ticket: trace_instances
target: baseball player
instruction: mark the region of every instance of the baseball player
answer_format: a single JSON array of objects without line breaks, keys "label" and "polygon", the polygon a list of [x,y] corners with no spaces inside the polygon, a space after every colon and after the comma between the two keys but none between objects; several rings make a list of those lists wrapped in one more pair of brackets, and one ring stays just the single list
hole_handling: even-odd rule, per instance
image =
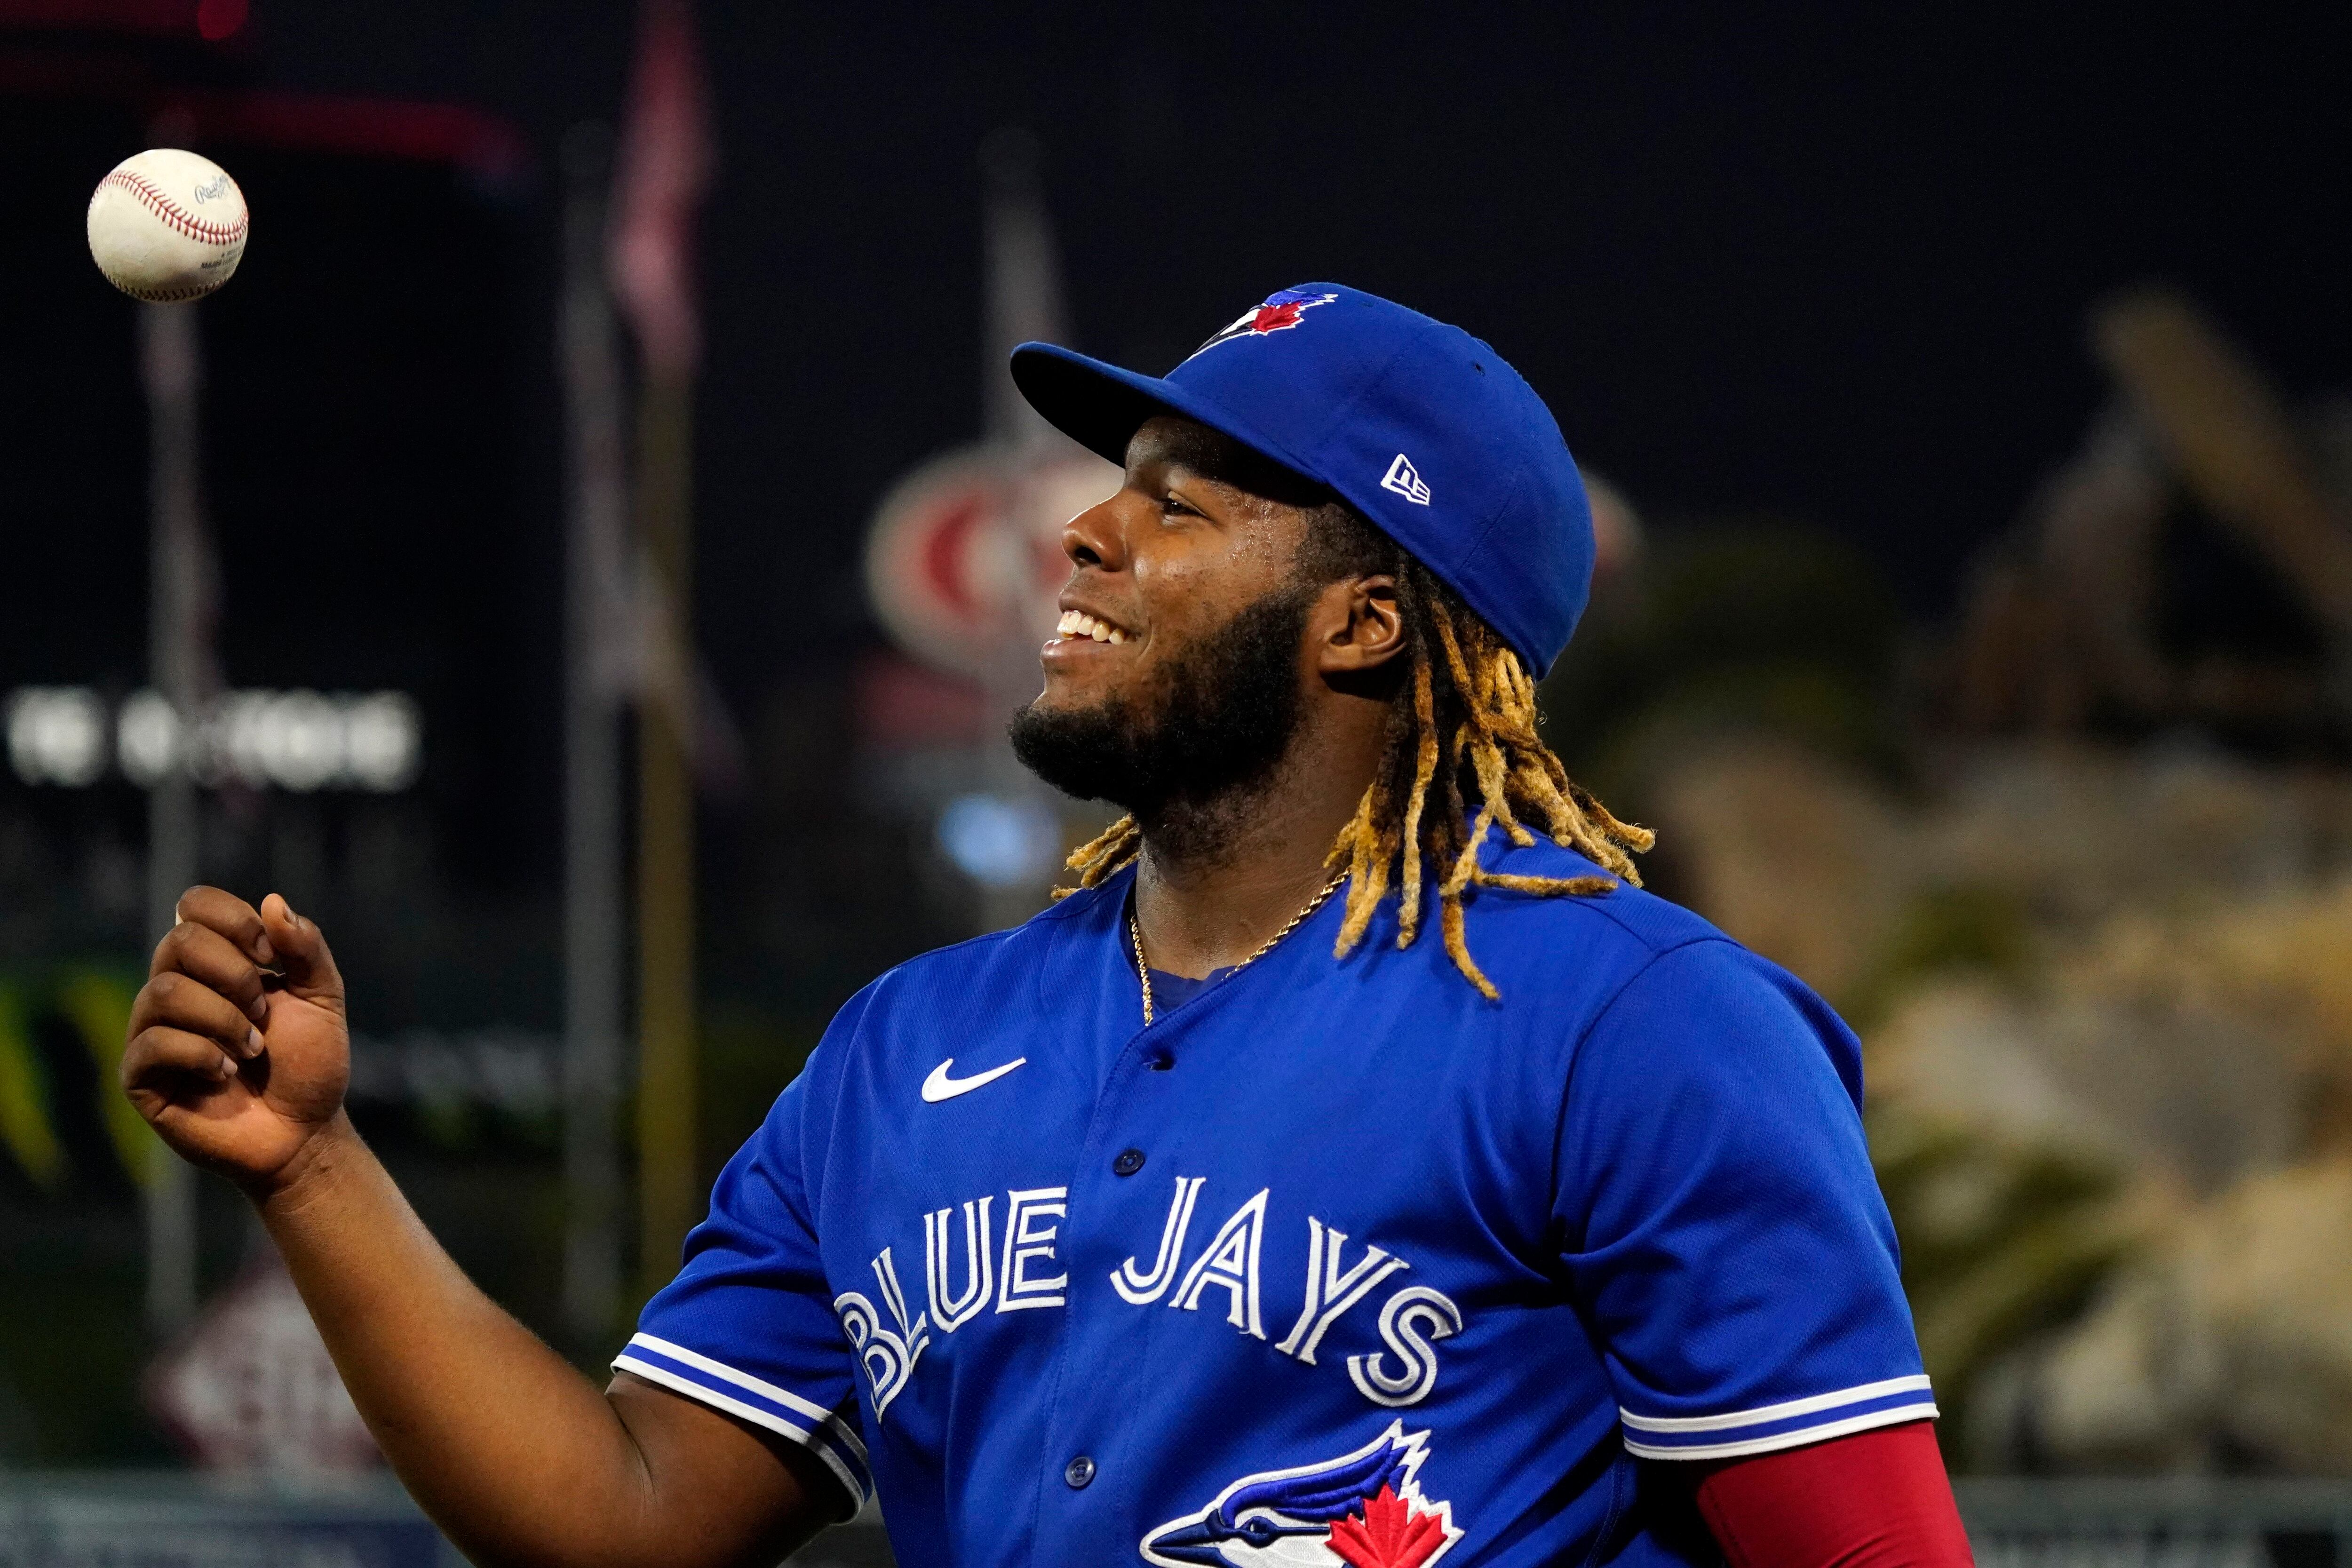
[{"label": "baseball player", "polygon": [[1019,755],[1048,782],[1128,813],[1072,858],[1076,889],[1026,924],[909,961],[859,992],[717,1184],[709,1212],[599,1392],[473,1287],[425,1230],[344,1117],[345,993],[320,931],[279,900],[191,889],[136,1007],[124,1083],[164,1139],[251,1194],[383,1449],[417,1499],[475,1563],[686,1567],[767,1562],[877,1498],[901,1564],[1258,1564],[1964,1563],[1969,1557],[1928,1423],[1935,1414],[1863,1138],[1857,1040],[1801,983],[1638,886],[1631,854],[1650,842],[1572,783],[1538,732],[1535,684],[1566,644],[1585,601],[1594,545],[1582,485],[1551,415],[1509,365],[1468,333],[1354,289],[1318,282],[1273,294],[1159,380],[1034,343],[1014,354],[1014,380],[1045,418],[1124,468],[1121,488],[1064,529],[1072,572],[1038,695],[1013,721]]}]

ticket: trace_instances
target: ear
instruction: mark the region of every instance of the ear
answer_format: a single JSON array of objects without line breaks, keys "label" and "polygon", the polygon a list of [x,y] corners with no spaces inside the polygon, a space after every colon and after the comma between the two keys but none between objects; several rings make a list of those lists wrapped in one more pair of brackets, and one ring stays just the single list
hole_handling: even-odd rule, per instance
[{"label": "ear", "polygon": [[1314,617],[1318,629],[1316,650],[1318,671],[1328,677],[1342,677],[1371,671],[1391,661],[1404,649],[1405,635],[1393,577],[1384,574],[1342,579],[1325,588]]}]

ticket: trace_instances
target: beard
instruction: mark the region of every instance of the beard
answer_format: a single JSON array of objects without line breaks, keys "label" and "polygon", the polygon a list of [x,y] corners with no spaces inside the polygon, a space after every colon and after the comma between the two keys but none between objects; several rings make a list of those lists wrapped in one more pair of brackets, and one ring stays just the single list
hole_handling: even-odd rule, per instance
[{"label": "beard", "polygon": [[1077,710],[1052,710],[1034,699],[1014,714],[1008,731],[1017,759],[1045,782],[1075,798],[1108,801],[1150,824],[1175,813],[1193,815],[1248,794],[1270,777],[1285,753],[1300,721],[1299,650],[1314,591],[1293,586],[1261,598],[1169,660],[1142,702],[1118,696]]}]

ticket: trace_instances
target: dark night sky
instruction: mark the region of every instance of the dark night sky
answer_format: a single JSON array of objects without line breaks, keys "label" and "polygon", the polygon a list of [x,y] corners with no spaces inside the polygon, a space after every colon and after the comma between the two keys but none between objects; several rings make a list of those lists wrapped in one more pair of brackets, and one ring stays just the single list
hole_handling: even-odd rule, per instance
[{"label": "dark night sky", "polygon": [[[1026,124],[1042,137],[1080,345],[1156,370],[1276,285],[1328,276],[1389,293],[1486,335],[1552,400],[1575,450],[1653,511],[1769,508],[1813,519],[1873,545],[1916,607],[1939,605],[1971,542],[2010,519],[2036,473],[2070,448],[2099,393],[2082,348],[2082,311],[2103,290],[2153,274],[2198,292],[2292,385],[2352,379],[2352,331],[2338,283],[2347,226],[2341,152],[2352,141],[2344,14],[2338,7],[1690,5],[1271,8],[1260,5],[805,6],[745,3],[703,8],[725,155],[705,235],[711,334],[703,461],[711,625],[735,666],[756,646],[800,646],[856,618],[845,581],[817,616],[803,603],[779,626],[771,595],[797,559],[843,563],[877,491],[906,464],[976,426],[978,204],[972,149],[992,125]],[[289,85],[453,97],[509,112],[543,141],[571,119],[611,112],[625,60],[627,8],[607,3],[270,5],[253,29],[266,75]]]},{"label": "dark night sky", "polygon": [[[825,678],[872,638],[855,570],[865,519],[893,477],[979,428],[979,141],[995,126],[1025,125],[1040,137],[1079,346],[1157,371],[1271,288],[1321,276],[1390,294],[1486,336],[1552,402],[1575,452],[1656,518],[1768,510],[1812,521],[1865,546],[1920,616],[1944,607],[1971,548],[2011,519],[2038,474],[2070,451],[2103,395],[2082,342],[2084,308],[2117,285],[2167,277],[2200,297],[2294,390],[2352,382],[2352,316],[2344,307],[2347,25],[2341,8],[1659,5],[1279,9],[1226,4],[921,7],[704,5],[721,150],[702,239],[709,349],[699,409],[699,618],[721,684],[747,712],[780,686]],[[213,304],[215,500],[230,579],[230,678],[247,684],[397,684],[468,691],[516,721],[478,725],[474,779],[502,770],[552,790],[559,424],[552,369],[553,144],[566,125],[616,113],[631,45],[631,8],[614,0],[256,0],[253,24],[214,70],[268,88],[454,100],[510,119],[539,153],[535,174],[496,198],[438,174],[219,151],[254,200],[257,236],[243,276]],[[81,255],[80,195],[140,136],[134,121],[66,125],[54,104],[15,103],[34,199],[13,200],[18,372],[0,397],[16,439],[3,683],[135,675],[141,645],[142,466],[127,314]],[[378,195],[402,216],[397,233],[372,231]]]}]

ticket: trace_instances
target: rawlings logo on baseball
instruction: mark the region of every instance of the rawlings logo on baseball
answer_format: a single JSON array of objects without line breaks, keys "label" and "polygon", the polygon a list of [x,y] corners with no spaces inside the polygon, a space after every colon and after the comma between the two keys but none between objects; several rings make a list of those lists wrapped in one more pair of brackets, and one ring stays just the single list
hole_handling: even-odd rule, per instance
[{"label": "rawlings logo on baseball", "polygon": [[151,303],[194,300],[216,289],[234,273],[244,251],[249,223],[241,191],[223,170],[194,153],[156,148],[126,159],[100,182],[87,210],[87,234],[91,253],[101,272],[121,291]]}]

